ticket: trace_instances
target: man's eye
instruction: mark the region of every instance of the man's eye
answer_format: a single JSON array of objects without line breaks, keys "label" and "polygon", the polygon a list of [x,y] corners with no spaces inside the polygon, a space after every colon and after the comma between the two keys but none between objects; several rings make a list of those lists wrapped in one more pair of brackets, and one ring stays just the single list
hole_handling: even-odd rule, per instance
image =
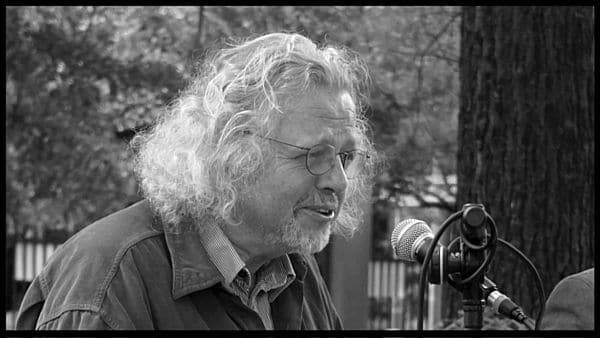
[{"label": "man's eye", "polygon": [[356,156],[356,151],[350,151],[346,152],[340,153],[340,157],[343,165],[346,167],[352,163],[355,160]]},{"label": "man's eye", "polygon": [[349,157],[349,153],[345,152],[341,152],[343,153],[339,153],[340,159],[342,163],[345,167],[346,164],[346,160],[347,161]]}]

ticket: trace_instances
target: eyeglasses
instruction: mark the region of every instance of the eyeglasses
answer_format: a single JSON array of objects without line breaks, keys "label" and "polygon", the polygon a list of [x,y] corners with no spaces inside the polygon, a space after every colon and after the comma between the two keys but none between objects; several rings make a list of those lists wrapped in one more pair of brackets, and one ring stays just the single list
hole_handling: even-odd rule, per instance
[{"label": "eyeglasses", "polygon": [[335,164],[336,155],[339,156],[347,178],[353,178],[357,176],[363,171],[367,161],[370,157],[366,152],[359,150],[353,150],[336,153],[335,147],[329,144],[321,143],[308,148],[291,144],[271,138],[263,137],[262,138],[282,144],[307,151],[305,164],[307,169],[312,175],[319,176],[328,172]]}]

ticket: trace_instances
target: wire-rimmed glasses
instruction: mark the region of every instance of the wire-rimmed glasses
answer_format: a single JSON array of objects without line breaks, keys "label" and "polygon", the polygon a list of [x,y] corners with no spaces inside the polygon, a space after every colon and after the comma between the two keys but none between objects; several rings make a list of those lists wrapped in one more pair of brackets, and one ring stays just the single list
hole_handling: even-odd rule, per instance
[{"label": "wire-rimmed glasses", "polygon": [[363,171],[367,161],[370,157],[367,152],[360,150],[351,150],[336,153],[335,147],[329,144],[324,143],[320,143],[308,148],[295,145],[271,138],[263,137],[265,139],[307,151],[305,164],[307,169],[312,175],[319,176],[328,172],[335,164],[336,155],[339,156],[347,178],[353,178],[357,176]]}]

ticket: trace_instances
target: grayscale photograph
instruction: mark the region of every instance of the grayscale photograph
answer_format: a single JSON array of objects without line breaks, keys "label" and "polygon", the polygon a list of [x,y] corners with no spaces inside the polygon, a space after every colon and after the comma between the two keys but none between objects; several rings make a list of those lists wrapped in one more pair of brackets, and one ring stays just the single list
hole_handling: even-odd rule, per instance
[{"label": "grayscale photograph", "polygon": [[218,331],[227,336],[245,336],[242,331],[267,331],[289,337],[292,330],[320,336],[448,335],[450,331],[518,331],[530,336],[533,331],[562,331],[565,335],[594,336],[595,189],[595,6],[5,6],[6,105],[5,329],[8,335],[60,335],[62,331],[81,331],[83,336],[106,330],[163,332],[162,336],[202,336]]}]

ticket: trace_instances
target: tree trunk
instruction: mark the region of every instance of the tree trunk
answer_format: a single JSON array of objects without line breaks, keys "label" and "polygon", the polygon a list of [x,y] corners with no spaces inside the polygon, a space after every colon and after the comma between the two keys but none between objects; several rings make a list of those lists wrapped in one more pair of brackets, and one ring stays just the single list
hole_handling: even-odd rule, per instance
[{"label": "tree trunk", "polygon": [[198,11],[198,20],[196,37],[195,41],[195,45],[196,49],[200,49],[203,48],[204,42],[203,26],[204,20],[204,6],[199,6]]},{"label": "tree trunk", "polygon": [[205,6],[198,6],[198,20],[196,28],[196,32],[193,39],[193,44],[189,51],[189,57],[191,64],[195,64],[198,57],[201,57],[204,52],[204,32],[203,28],[204,24],[204,12]]},{"label": "tree trunk", "polygon": [[[461,30],[460,99],[457,164],[458,182],[457,206],[461,207],[465,203],[482,203],[497,223],[499,237],[511,243],[529,257],[540,273],[547,296],[558,281],[568,275],[594,266],[594,20],[593,7],[463,7]],[[536,318],[541,303],[537,292],[534,275],[515,254],[498,244],[496,254],[486,275],[496,282],[500,290],[522,306],[529,316]],[[460,309],[460,294],[447,288],[444,293],[444,318],[457,318],[456,310]],[[459,234],[453,228],[453,237]]]}]

